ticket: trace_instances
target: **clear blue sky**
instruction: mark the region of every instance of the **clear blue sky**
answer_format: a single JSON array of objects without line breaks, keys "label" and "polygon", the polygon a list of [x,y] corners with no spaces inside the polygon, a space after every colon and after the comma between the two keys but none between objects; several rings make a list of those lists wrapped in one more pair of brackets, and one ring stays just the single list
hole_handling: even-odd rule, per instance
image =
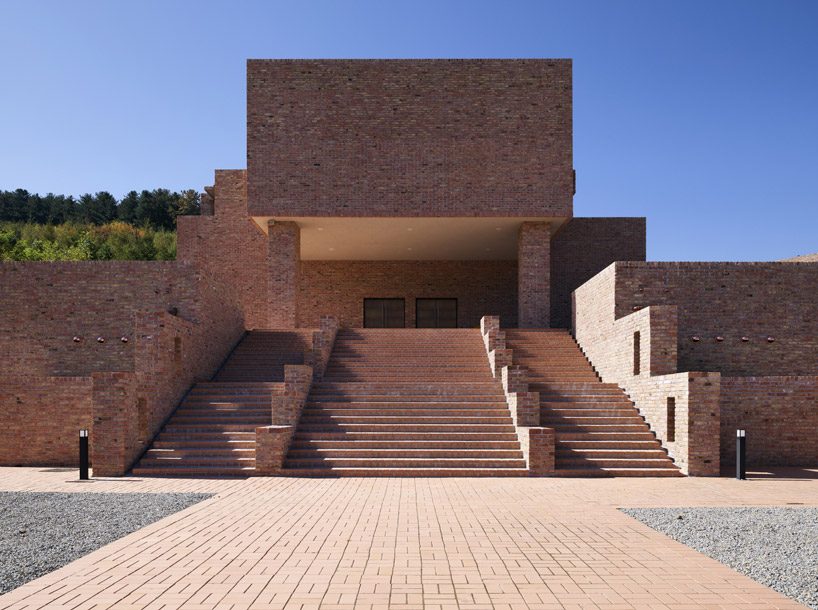
[{"label": "clear blue sky", "polygon": [[818,251],[818,1],[570,1],[562,2],[396,1],[158,1],[120,2],[0,0],[0,188],[72,194],[108,190],[119,196],[132,188],[197,188],[212,183],[212,169],[245,167],[245,58],[570,57],[574,59],[575,163],[578,174],[576,216],[648,216],[648,258],[655,260],[767,260]]}]

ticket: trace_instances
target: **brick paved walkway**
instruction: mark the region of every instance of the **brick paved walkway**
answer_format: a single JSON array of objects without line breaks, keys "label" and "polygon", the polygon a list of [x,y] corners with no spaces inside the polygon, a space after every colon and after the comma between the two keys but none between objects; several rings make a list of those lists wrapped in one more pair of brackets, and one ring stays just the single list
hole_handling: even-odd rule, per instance
[{"label": "brick paved walkway", "polygon": [[160,521],[1,597],[0,608],[187,608],[621,608],[788,608],[801,606],[618,512],[616,506],[684,506],[818,504],[818,478],[779,478],[741,482],[730,479],[623,479],[601,480],[543,479],[309,479],[265,478],[242,480],[114,479],[75,483],[74,473],[27,468],[0,468],[0,490],[123,492],[214,491],[219,495]]}]

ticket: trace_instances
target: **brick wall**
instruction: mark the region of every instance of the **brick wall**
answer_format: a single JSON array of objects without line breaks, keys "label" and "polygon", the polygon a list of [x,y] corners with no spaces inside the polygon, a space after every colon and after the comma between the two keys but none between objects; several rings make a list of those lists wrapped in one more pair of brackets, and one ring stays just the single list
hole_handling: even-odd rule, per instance
[{"label": "brick wall", "polygon": [[[671,306],[648,307],[616,319],[615,310],[618,265],[612,265],[574,291],[574,330],[577,341],[604,382],[615,383],[624,389],[683,472],[694,475],[719,475],[720,374],[711,372],[678,372],[676,344],[677,309]],[[672,436],[668,434],[668,399],[674,400],[675,422]],[[634,348],[638,333],[639,350]]]},{"label": "brick wall", "polygon": [[7,466],[31,465],[46,466],[78,466],[78,430],[92,428],[92,415],[91,402],[92,380],[88,377],[18,376],[0,375],[0,427],[3,431],[3,441],[0,445],[0,465]]},{"label": "brick wall", "polygon": [[735,464],[736,429],[747,430],[747,463],[749,468],[761,468],[769,466],[805,466],[814,467],[818,462],[818,441],[815,434],[818,429],[818,376],[770,376],[766,377],[721,377],[721,458],[723,464],[730,466]]},{"label": "brick wall", "polygon": [[250,214],[254,216],[539,216],[564,217],[572,215],[572,93],[571,60],[532,59],[525,60],[248,60],[247,136]]},{"label": "brick wall", "polygon": [[[78,428],[91,427],[92,458],[96,474],[123,474],[195,380],[209,378],[244,331],[243,316],[233,294],[212,277],[185,264],[144,262],[84,262],[76,263],[3,263],[0,268],[4,289],[0,311],[2,346],[5,351],[0,378],[0,426],[20,432],[17,441],[0,445],[0,465],[75,464]],[[178,317],[165,311],[176,306]],[[105,343],[96,342],[97,335],[105,337]],[[79,343],[72,340],[74,334],[83,338]]]},{"label": "brick wall", "polygon": [[565,328],[571,327],[571,293],[577,288],[614,261],[644,261],[646,256],[646,223],[644,218],[578,218],[574,217],[563,225],[551,238],[551,326]]},{"label": "brick wall", "polygon": [[[101,261],[55,263],[39,262],[0,262],[0,373],[7,375],[39,375],[80,376],[103,370],[133,370],[133,321],[136,313],[142,311],[163,311],[176,306],[181,316],[192,316],[195,301],[193,270],[186,267],[182,272],[175,262]],[[73,342],[73,336],[81,337],[81,342]],[[98,337],[105,338],[104,344],[97,342]],[[121,337],[129,338],[129,342],[123,343]]]},{"label": "brick wall", "polygon": [[[725,376],[782,375],[818,375],[818,334],[814,331],[818,316],[818,263],[661,263],[627,262],[616,264],[616,318],[623,317],[637,307],[652,305],[674,305],[678,307],[678,357],[680,369],[719,371]],[[701,338],[697,343],[690,339],[695,336]],[[775,342],[769,343],[766,337],[773,337]]]},{"label": "brick wall", "polygon": [[502,320],[510,326],[517,326],[516,297],[517,284],[516,261],[302,261],[299,298],[299,327],[319,327],[320,315],[331,314],[337,317],[342,326],[363,327],[363,299],[367,297],[378,298],[405,298],[407,328],[415,326],[415,298],[458,298],[458,322],[461,327],[478,327],[482,316],[488,314],[500,315]]},{"label": "brick wall", "polygon": [[136,321],[136,337],[135,366],[132,372],[95,372],[93,405],[94,425],[91,444],[94,473],[99,476],[114,476],[124,474],[147,446],[194,382],[210,378],[243,335],[244,327],[241,310],[233,295],[209,275],[196,274],[196,300],[193,320],[188,320],[162,312],[138,314]]},{"label": "brick wall", "polygon": [[245,170],[216,170],[212,202],[214,215],[188,216],[178,218],[177,241],[178,260],[191,263],[197,268],[205,271],[236,295],[244,312],[247,328],[271,328],[270,286],[267,276],[268,238],[263,231],[247,214],[247,178]]}]

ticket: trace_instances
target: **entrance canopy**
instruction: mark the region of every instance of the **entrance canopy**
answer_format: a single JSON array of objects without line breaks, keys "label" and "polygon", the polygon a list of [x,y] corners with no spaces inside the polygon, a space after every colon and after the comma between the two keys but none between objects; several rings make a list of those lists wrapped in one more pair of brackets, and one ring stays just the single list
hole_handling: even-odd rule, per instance
[{"label": "entrance canopy", "polygon": [[353,218],[347,217],[254,217],[255,220],[266,233],[269,220],[295,222],[300,228],[300,260],[516,260],[518,256],[518,237],[521,224],[526,221],[550,223],[552,235],[567,218],[518,217],[514,218],[426,217]]}]

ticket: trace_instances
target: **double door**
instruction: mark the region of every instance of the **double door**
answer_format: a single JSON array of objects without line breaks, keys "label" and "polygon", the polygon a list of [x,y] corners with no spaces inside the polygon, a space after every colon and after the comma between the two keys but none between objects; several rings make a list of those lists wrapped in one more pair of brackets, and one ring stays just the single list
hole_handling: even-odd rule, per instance
[{"label": "double door", "polygon": [[[406,327],[405,306],[405,299],[399,298],[366,298],[364,302],[364,328],[402,328]],[[420,328],[457,328],[457,299],[419,298],[416,300],[415,315],[415,327]]]}]

